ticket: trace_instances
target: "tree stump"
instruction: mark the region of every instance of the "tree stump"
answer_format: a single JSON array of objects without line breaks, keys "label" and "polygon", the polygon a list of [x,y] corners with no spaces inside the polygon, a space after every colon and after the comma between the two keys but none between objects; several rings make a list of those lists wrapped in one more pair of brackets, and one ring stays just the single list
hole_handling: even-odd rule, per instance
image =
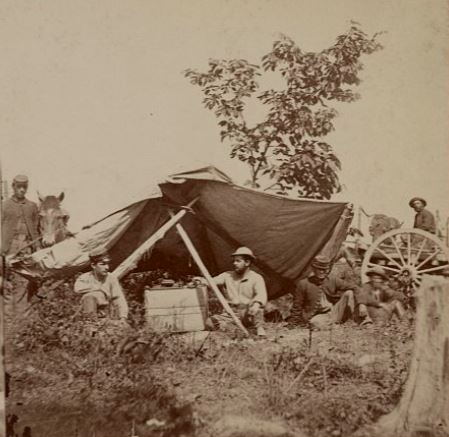
[{"label": "tree stump", "polygon": [[449,280],[444,278],[426,275],[423,279],[418,295],[416,321],[415,344],[408,376],[401,399],[394,410],[380,419],[374,429],[376,435],[401,437],[408,436],[449,436]]}]

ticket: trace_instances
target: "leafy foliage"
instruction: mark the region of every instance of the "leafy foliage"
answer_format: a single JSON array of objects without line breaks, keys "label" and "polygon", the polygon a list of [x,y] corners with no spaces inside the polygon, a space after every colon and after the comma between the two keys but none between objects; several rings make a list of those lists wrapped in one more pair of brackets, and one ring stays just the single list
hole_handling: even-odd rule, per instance
[{"label": "leafy foliage", "polygon": [[[231,147],[230,156],[248,164],[251,171],[251,186],[260,188],[261,178],[269,177],[272,183],[267,189],[276,188],[278,193],[284,194],[296,187],[300,196],[312,198],[329,199],[332,194],[341,190],[338,175],[341,165],[330,144],[321,139],[334,130],[334,120],[338,112],[327,105],[331,102],[355,102],[360,96],[352,89],[360,84],[359,74],[362,69],[361,57],[381,49],[376,33],[371,39],[361,29],[357,23],[353,23],[345,34],[338,36],[334,45],[320,52],[307,52],[300,49],[290,37],[283,36],[273,44],[272,50],[262,58],[261,65],[252,64],[245,60],[209,60],[209,69],[205,74],[188,68],[185,72],[192,84],[200,87],[204,95],[203,102],[206,108],[214,112],[217,118],[222,141],[227,140]],[[268,109],[265,119],[253,126],[249,126],[244,116],[247,100],[254,96]],[[280,73],[285,83],[285,88],[281,90],[272,89],[259,93],[258,77],[269,71]]]}]

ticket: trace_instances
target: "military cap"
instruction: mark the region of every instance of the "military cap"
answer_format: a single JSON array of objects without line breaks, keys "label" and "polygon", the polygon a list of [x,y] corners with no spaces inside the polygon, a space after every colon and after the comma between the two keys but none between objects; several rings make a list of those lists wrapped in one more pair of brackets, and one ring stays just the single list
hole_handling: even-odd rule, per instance
[{"label": "military cap", "polygon": [[323,269],[327,269],[330,267],[331,261],[328,257],[321,255],[317,255],[313,260],[311,264],[312,267]]},{"label": "military cap", "polygon": [[16,175],[13,180],[13,184],[14,183],[28,184],[29,181],[27,176],[25,175],[19,174],[21,175]]},{"label": "military cap", "polygon": [[110,256],[105,248],[99,248],[92,250],[89,254],[89,258],[92,264],[93,263],[97,263],[101,261],[106,262],[110,262],[111,260]]},{"label": "military cap", "polygon": [[368,276],[372,276],[375,275],[380,276],[385,279],[388,279],[388,276],[383,268],[379,266],[375,266],[367,271],[366,275]]}]

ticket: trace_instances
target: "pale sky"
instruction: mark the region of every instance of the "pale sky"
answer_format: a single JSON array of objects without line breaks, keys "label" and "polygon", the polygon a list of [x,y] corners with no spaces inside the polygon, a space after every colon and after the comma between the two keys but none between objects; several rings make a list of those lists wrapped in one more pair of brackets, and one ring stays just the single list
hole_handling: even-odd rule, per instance
[{"label": "pale sky", "polygon": [[333,200],[349,200],[368,211],[396,216],[408,225],[412,224],[413,212],[408,206],[408,199],[416,194],[428,199],[430,210],[439,210],[445,219],[449,214],[449,171],[448,6],[445,0],[200,0],[180,1],[128,0],[124,1],[96,0],[8,0],[0,3],[0,52],[2,59],[0,74],[0,137],[3,177],[9,180],[17,173],[27,173],[31,180],[29,198],[36,200],[36,189],[46,194],[66,193],[65,208],[70,211],[72,231],[148,194],[154,182],[167,174],[208,164],[217,166],[241,184],[249,177],[248,169],[228,157],[228,145],[220,143],[216,118],[201,104],[202,94],[181,73],[187,68],[206,69],[208,58],[244,58],[255,63],[268,52],[279,33],[288,34],[303,50],[321,50],[332,44],[336,36],[347,30],[351,19],[359,22],[367,33],[387,31],[381,38],[385,50],[364,58],[363,84],[357,89],[362,97],[358,102],[340,106],[334,133],[327,138],[344,165],[341,177],[346,189]]}]

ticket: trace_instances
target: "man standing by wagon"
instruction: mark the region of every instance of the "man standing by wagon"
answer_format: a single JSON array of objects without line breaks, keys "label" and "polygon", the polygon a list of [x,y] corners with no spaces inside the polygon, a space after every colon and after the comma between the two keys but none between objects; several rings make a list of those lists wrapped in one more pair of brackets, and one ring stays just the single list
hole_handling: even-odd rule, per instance
[{"label": "man standing by wagon", "polygon": [[320,329],[328,327],[335,323],[342,323],[352,317],[354,310],[354,301],[353,290],[356,286],[356,283],[351,281],[346,282],[337,277],[329,278],[329,273],[331,265],[331,261],[326,257],[318,255],[311,263],[312,273],[306,278],[299,281],[293,296],[293,305],[290,317],[287,319],[290,325],[298,325],[309,326]]},{"label": "man standing by wagon", "polygon": [[409,206],[414,209],[416,213],[414,223],[414,228],[419,229],[435,234],[436,232],[436,224],[434,215],[430,211],[426,209],[427,203],[425,199],[418,197],[414,197],[409,201]]}]

